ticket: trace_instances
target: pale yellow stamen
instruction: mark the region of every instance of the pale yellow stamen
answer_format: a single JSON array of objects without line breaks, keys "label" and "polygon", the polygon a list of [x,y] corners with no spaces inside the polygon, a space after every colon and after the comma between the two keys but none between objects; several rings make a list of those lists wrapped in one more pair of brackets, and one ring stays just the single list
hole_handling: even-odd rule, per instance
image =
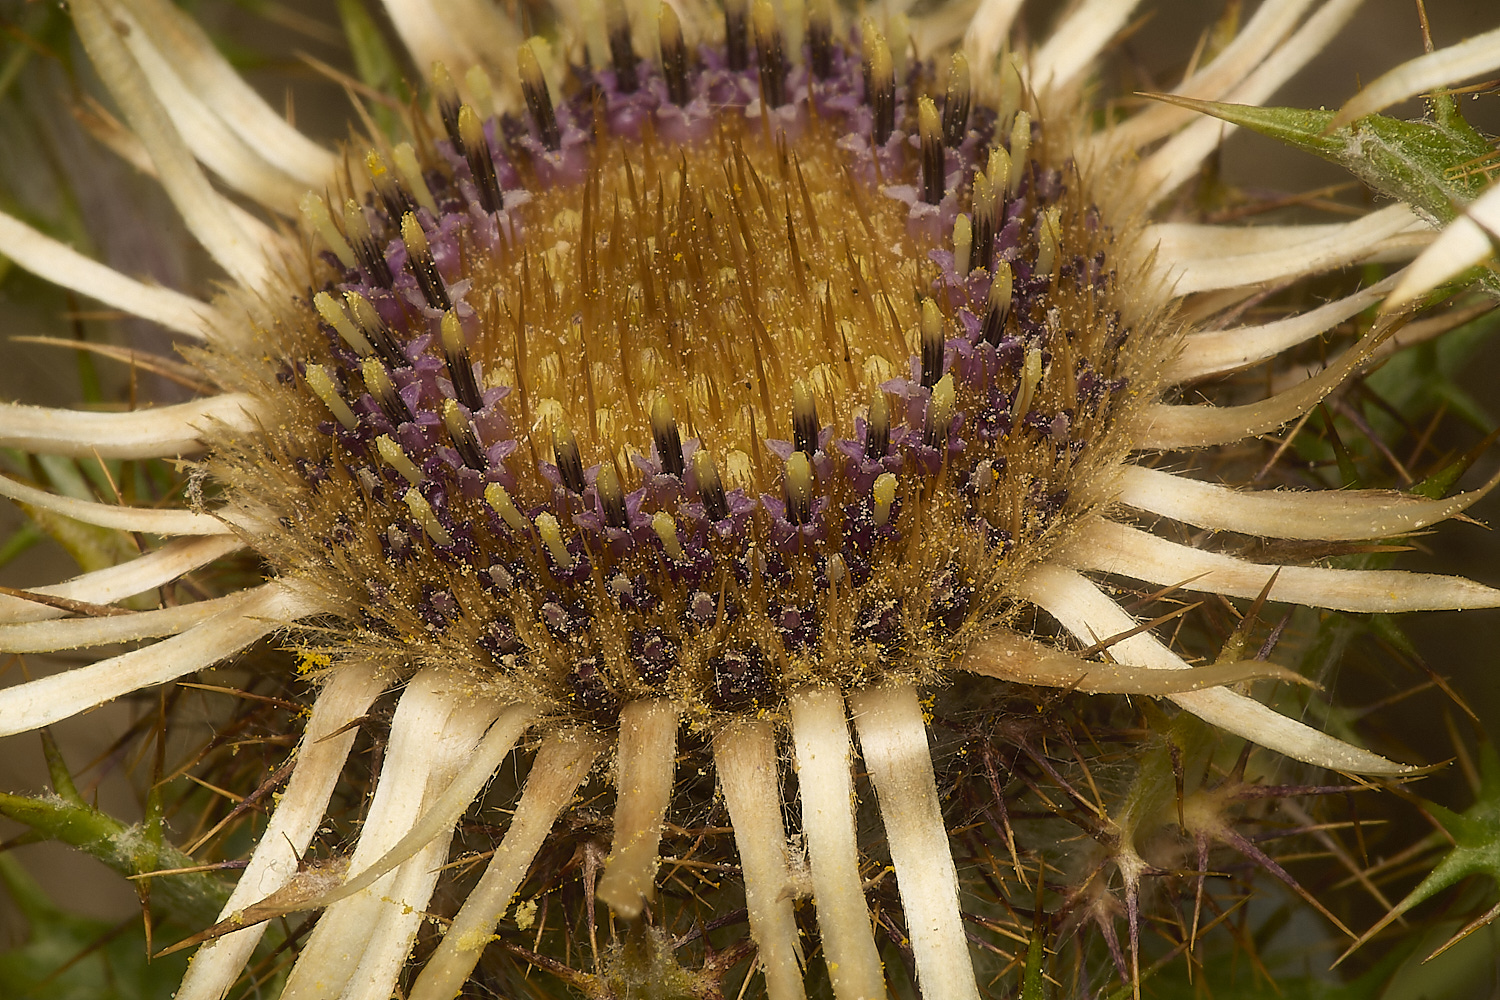
[{"label": "pale yellow stamen", "polygon": [[308,364],[304,375],[309,386],[324,403],[346,430],[354,430],[358,425],[357,417],[340,395],[334,382],[325,367],[315,364]]},{"label": "pale yellow stamen", "polygon": [[680,562],[686,561],[686,556],[679,539],[675,522],[671,515],[664,511],[659,511],[653,516],[651,524],[654,532],[657,536],[668,556],[674,560]]},{"label": "pale yellow stamen", "polygon": [[393,155],[396,168],[412,192],[419,205],[436,215],[437,207],[425,180],[413,147],[410,143],[401,143],[394,148]]},{"label": "pale yellow stamen", "polygon": [[314,297],[314,304],[321,317],[332,326],[344,341],[361,357],[368,357],[374,353],[374,349],[368,340],[351,322],[346,312],[332,296],[325,292],[317,292]]},{"label": "pale yellow stamen", "polygon": [[308,191],[299,202],[300,211],[310,228],[317,232],[346,268],[354,265],[355,259],[352,251],[347,242],[334,225],[326,201],[312,191]]},{"label": "pale yellow stamen", "polygon": [[570,568],[573,564],[574,560],[562,536],[560,523],[554,515],[545,512],[537,516],[535,524],[540,536],[558,567],[564,569]]},{"label": "pale yellow stamen", "polygon": [[382,459],[414,486],[420,485],[426,478],[419,468],[412,462],[398,443],[388,435],[380,435],[376,440],[377,450]]},{"label": "pale yellow stamen", "polygon": [[888,522],[897,487],[897,478],[892,473],[886,472],[877,477],[873,485],[872,493],[874,504],[874,520],[877,527],[884,527]]},{"label": "pale yellow stamen", "polygon": [[487,504],[514,530],[523,534],[529,533],[530,525],[525,517],[514,504],[507,490],[498,483],[491,483],[485,488],[484,495]]},{"label": "pale yellow stamen", "polygon": [[448,547],[454,543],[450,534],[438,520],[427,500],[415,489],[409,489],[403,498],[413,516],[422,526],[432,541],[439,546]]}]

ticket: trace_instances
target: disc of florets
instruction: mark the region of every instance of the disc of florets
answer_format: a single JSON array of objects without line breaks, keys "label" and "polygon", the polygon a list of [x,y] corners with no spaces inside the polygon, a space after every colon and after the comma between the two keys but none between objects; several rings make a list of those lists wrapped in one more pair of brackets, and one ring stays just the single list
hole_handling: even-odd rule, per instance
[{"label": "disc of florets", "polygon": [[1050,163],[1039,126],[1020,108],[973,108],[961,56],[942,75],[920,63],[901,71],[872,25],[843,42],[815,15],[798,60],[787,51],[773,18],[730,10],[723,44],[688,49],[669,6],[662,5],[660,66],[635,57],[627,26],[611,25],[611,66],[573,70],[556,94],[531,43],[517,57],[527,112],[485,118],[439,69],[433,87],[442,139],[369,152],[361,181],[334,207],[313,196],[304,205],[319,258],[299,312],[285,316],[278,363],[263,386],[290,415],[262,451],[228,462],[223,475],[283,525],[259,545],[279,570],[320,583],[358,626],[335,650],[403,669],[425,662],[466,665],[478,682],[549,701],[562,713],[610,717],[621,700],[666,693],[710,713],[772,707],[791,686],[817,680],[853,687],[889,675],[929,680],[965,645],[1011,613],[1006,588],[1095,497],[1090,477],[1119,458],[1118,411],[1136,351],[1109,258],[1113,238],[1067,165]]}]

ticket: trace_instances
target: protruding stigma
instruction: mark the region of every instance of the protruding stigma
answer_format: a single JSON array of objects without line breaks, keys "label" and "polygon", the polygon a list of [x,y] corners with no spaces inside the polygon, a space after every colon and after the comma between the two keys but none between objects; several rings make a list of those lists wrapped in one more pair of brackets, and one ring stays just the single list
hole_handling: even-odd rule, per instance
[{"label": "protruding stigma", "polygon": [[785,491],[787,507],[786,514],[788,521],[795,525],[805,524],[809,521],[811,513],[812,489],[814,480],[812,466],[807,455],[799,451],[793,453],[787,461],[785,468]]},{"label": "protruding stigma", "polygon": [[726,60],[728,69],[732,71],[742,71],[748,67],[748,33],[747,0],[724,0]]},{"label": "protruding stigma", "polygon": [[680,20],[671,4],[663,2],[659,5],[658,22],[662,70],[671,103],[680,107],[688,104],[690,100],[688,76],[688,53],[683,34]]},{"label": "protruding stigma", "polygon": [[436,215],[439,211],[426,182],[414,149],[410,143],[404,142],[397,145],[393,152],[396,168],[420,206]]},{"label": "protruding stigma", "polygon": [[874,522],[877,527],[884,527],[888,522],[896,492],[897,484],[897,477],[888,471],[878,476],[873,483],[872,493]]},{"label": "protruding stigma", "polygon": [[457,398],[471,413],[483,409],[483,397],[475,376],[466,340],[456,311],[449,310],[443,317],[440,329],[445,359]]},{"label": "protruding stigma", "polygon": [[548,83],[529,40],[519,47],[517,57],[518,70],[524,97],[539,139],[548,150],[556,151],[560,148],[561,140]]},{"label": "protruding stigma", "polygon": [[807,16],[807,38],[812,72],[819,79],[826,79],[832,74],[833,34],[833,21],[832,0],[810,0]]},{"label": "protruding stigma", "polygon": [[386,288],[391,286],[393,277],[383,253],[376,241],[362,207],[352,199],[346,201],[344,211],[345,233],[359,264],[366,272],[372,284]]},{"label": "protruding stigma", "polygon": [[556,465],[564,486],[570,491],[580,496],[584,493],[586,486],[584,470],[576,437],[570,427],[563,423],[558,423],[553,430],[553,444]]},{"label": "protruding stigma", "polygon": [[611,57],[616,79],[616,87],[622,94],[634,93],[639,87],[637,72],[637,56],[631,44],[631,30],[626,10],[622,0],[606,0],[605,9],[606,28]]},{"label": "protruding stigma", "polygon": [[410,363],[401,351],[392,332],[372,303],[356,290],[344,293],[346,302],[360,331],[378,354],[393,368],[407,367]]},{"label": "protruding stigma", "polygon": [[628,524],[626,500],[618,476],[612,463],[607,461],[600,466],[596,482],[596,488],[602,515],[606,524],[613,528],[626,528]]},{"label": "protruding stigma", "polygon": [[942,376],[945,350],[944,323],[942,315],[935,300],[928,298],[922,301],[920,328],[921,384],[929,389],[934,386]]},{"label": "protruding stigma", "polygon": [[461,104],[457,89],[445,64],[440,61],[433,64],[432,71],[433,93],[447,135],[461,155],[465,153],[465,141],[459,128],[459,116]]},{"label": "protruding stigma", "polygon": [[959,214],[955,219],[953,233],[954,259],[954,271],[958,278],[962,279],[966,277],[970,270],[973,236],[972,223],[967,215]]},{"label": "protruding stigma", "polygon": [[1009,147],[1010,166],[1007,193],[1009,197],[1015,197],[1019,192],[1020,186],[1026,173],[1031,139],[1031,122],[1029,114],[1024,111],[1018,111],[1011,132]]},{"label": "protruding stigma", "polygon": [[681,478],[685,467],[680,435],[671,401],[663,394],[658,394],[653,401],[650,413],[651,430],[658,457],[665,473]]},{"label": "protruding stigma", "polygon": [[946,146],[957,147],[967,134],[971,103],[971,88],[968,62],[962,52],[955,52],[950,61],[948,80],[943,111],[943,141]]},{"label": "protruding stigma", "polygon": [[522,535],[527,535],[530,531],[530,523],[514,504],[508,492],[499,483],[491,483],[485,488],[484,495],[485,501],[511,529]]},{"label": "protruding stigma", "polygon": [[331,295],[325,292],[319,292],[314,295],[314,305],[323,320],[332,326],[349,347],[362,358],[374,355],[374,349],[367,338],[353,325],[344,309]]},{"label": "protruding stigma", "polygon": [[361,365],[361,373],[367,390],[374,399],[393,427],[398,427],[403,423],[411,420],[411,414],[397,391],[381,361],[373,357],[364,359]]},{"label": "protruding stigma", "polygon": [[344,428],[351,431],[355,430],[358,423],[356,415],[340,395],[336,385],[326,368],[317,364],[307,364],[305,371],[305,379],[308,385]]},{"label": "protruding stigma", "polygon": [[877,387],[872,396],[867,421],[864,457],[869,460],[879,460],[885,458],[889,449],[890,419],[889,403],[884,392]]},{"label": "protruding stigma", "polygon": [[439,520],[428,502],[417,489],[413,488],[405,492],[404,499],[414,518],[423,528],[433,543],[438,546],[445,548],[453,546],[453,538]]},{"label": "protruding stigma", "polygon": [[457,401],[447,398],[442,407],[442,419],[454,446],[465,466],[471,469],[482,471],[486,468],[487,463],[469,417]]},{"label": "protruding stigma", "polygon": [[354,266],[356,259],[347,241],[334,225],[325,200],[311,190],[304,194],[299,203],[300,210],[308,226],[318,233],[346,269]]},{"label": "protruding stigma", "polygon": [[472,108],[466,105],[459,110],[459,130],[464,139],[465,156],[480,196],[481,203],[487,213],[499,211],[504,205],[493,161],[480,119]]},{"label": "protruding stigma", "polygon": [[378,152],[372,149],[366,155],[366,168],[377,194],[391,219],[399,219],[417,209],[415,204],[399,178],[391,172]]},{"label": "protruding stigma", "polygon": [[801,379],[796,379],[792,385],[793,409],[792,419],[794,445],[796,450],[811,457],[818,450],[819,440],[819,427],[815,399],[808,385]]},{"label": "protruding stigma", "polygon": [[942,377],[934,387],[929,401],[924,429],[924,445],[945,452],[949,432],[952,422],[956,398],[956,391],[953,376],[951,372]]},{"label": "protruding stigma", "polygon": [[1003,260],[995,264],[985,312],[982,321],[981,335],[984,341],[998,345],[1003,337],[1005,322],[1011,308],[1013,293],[1013,273],[1009,263]]},{"label": "protruding stigma", "polygon": [[694,454],[693,459],[698,491],[710,521],[720,521],[729,515],[729,509],[726,494],[715,463],[707,449],[700,447]]},{"label": "protruding stigma", "polygon": [[420,469],[411,461],[400,444],[388,435],[380,435],[376,440],[376,447],[381,459],[394,469],[413,486],[419,486],[427,479]]},{"label": "protruding stigma", "polygon": [[922,194],[924,202],[935,205],[942,201],[945,187],[945,154],[941,130],[941,124],[935,104],[929,97],[923,96],[918,101],[918,127],[920,142],[920,151]]},{"label": "protruding stigma", "polygon": [[553,561],[558,568],[564,570],[571,568],[574,563],[574,559],[563,538],[559,521],[554,515],[548,512],[543,512],[536,517],[535,524],[538,534],[551,556]]},{"label": "protruding stigma", "polygon": [[687,557],[679,539],[675,521],[670,514],[665,511],[658,511],[652,518],[651,526],[669,557],[676,562],[687,562]]},{"label": "protruding stigma", "polygon": [[409,212],[402,218],[401,227],[402,239],[406,246],[409,264],[428,305],[435,309],[446,311],[453,308],[444,283],[438,271],[425,234],[414,213]]},{"label": "protruding stigma", "polygon": [[775,12],[768,0],[755,0],[752,13],[758,62],[762,104],[765,109],[778,108],[786,103],[786,84],[787,68],[780,29]]},{"label": "protruding stigma", "polygon": [[875,29],[873,20],[865,18],[862,43],[863,66],[866,88],[866,100],[873,112],[872,137],[875,145],[884,145],[894,131],[896,115],[896,84],[893,60],[885,38]]}]

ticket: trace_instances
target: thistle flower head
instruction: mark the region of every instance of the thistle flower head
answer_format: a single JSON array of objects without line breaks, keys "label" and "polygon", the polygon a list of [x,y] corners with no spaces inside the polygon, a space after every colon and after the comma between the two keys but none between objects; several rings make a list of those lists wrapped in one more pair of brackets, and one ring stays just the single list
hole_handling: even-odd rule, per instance
[{"label": "thistle flower head", "polygon": [[[169,635],[162,643],[0,692],[0,730],[19,733],[209,665],[270,633],[294,629],[317,693],[291,783],[179,996],[223,996],[273,916],[322,909],[284,996],[389,995],[408,959],[459,818],[527,735],[541,743],[503,839],[408,989],[411,997],[453,997],[471,973],[560,814],[595,769],[615,790],[608,846],[593,893],[619,918],[636,922],[651,903],[675,774],[713,766],[735,835],[751,935],[773,1000],[804,996],[808,953],[793,898],[812,895],[823,967],[839,1000],[885,994],[853,811],[851,720],[878,804],[918,987],[927,998],[979,996],[921,699],[967,671],[1026,685],[1161,696],[1218,727],[1299,760],[1348,772],[1397,775],[1410,769],[1283,716],[1226,684],[1292,673],[1236,654],[1194,669],[1085,574],[1112,574],[1214,594],[1364,612],[1495,606],[1500,593],[1463,580],[1391,571],[1258,564],[1137,527],[1141,515],[1275,539],[1348,540],[1399,536],[1462,512],[1483,490],[1436,501],[1383,493],[1242,493],[1142,464],[1142,455],[1229,444],[1296,420],[1380,351],[1395,323],[1383,323],[1327,369],[1263,401],[1229,407],[1176,403],[1173,387],[1272,358],[1364,309],[1383,287],[1266,326],[1196,329],[1204,292],[1234,293],[1359,261],[1426,225],[1401,203],[1346,225],[1214,248],[1212,227],[1150,223],[1151,213],[1217,145],[1219,126],[1163,104],[1096,135],[1079,123],[1083,79],[1131,5],[1086,2],[1034,51],[1001,51],[1013,5],[984,3],[959,42],[942,15],[853,22],[822,1],[793,17],[763,1],[646,9],[609,2],[595,21],[560,7],[561,48],[497,19],[484,39],[466,39],[450,12],[392,0],[393,23],[431,72],[430,106],[334,155],[303,140],[249,97],[188,20],[159,0],[74,0],[77,32],[191,229],[237,283],[210,305],[130,281],[0,217],[0,243],[22,266],[201,339],[191,358],[223,393],[195,403],[100,419],[10,405],[0,417],[5,443],[38,451],[137,457],[207,452],[202,471],[221,499],[205,509],[149,510],[83,503],[0,480],[11,498],[101,525],[179,537],[105,578],[82,576],[50,603],[6,598],[5,649],[50,649]],[[1182,85],[1183,99],[1261,102],[1337,29],[1348,8],[1267,2],[1234,40]],[[333,873],[295,874],[370,704],[399,689],[381,773],[354,851]],[[155,586],[244,546],[268,566],[265,585],[188,606],[102,619],[60,615]],[[272,212],[300,223],[279,235],[217,194],[198,162]],[[1200,793],[1186,831],[1257,850],[1214,818],[1229,794]],[[1132,901],[1145,864],[1128,817],[1109,834]],[[800,816],[789,840],[780,776],[795,770]],[[665,947],[633,924],[636,971]],[[1061,629],[1035,636],[1039,610]]]}]

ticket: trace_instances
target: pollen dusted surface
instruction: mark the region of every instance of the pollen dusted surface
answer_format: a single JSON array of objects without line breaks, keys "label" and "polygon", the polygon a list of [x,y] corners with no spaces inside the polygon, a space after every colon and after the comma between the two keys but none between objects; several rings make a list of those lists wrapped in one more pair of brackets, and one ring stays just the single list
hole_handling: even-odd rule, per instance
[{"label": "pollen dusted surface", "polygon": [[973,641],[1009,621],[1009,584],[1107,495],[1109,474],[1127,451],[1125,406],[1151,394],[1149,364],[1168,335],[1156,317],[1138,315],[1111,254],[1115,237],[1069,163],[1049,160],[1045,133],[1023,113],[970,112],[918,65],[897,89],[888,54],[829,42],[825,60],[783,71],[784,104],[763,115],[764,72],[705,46],[679,81],[639,63],[629,92],[618,69],[575,71],[575,95],[553,107],[542,83],[528,89],[529,113],[483,121],[438,81],[445,138],[371,153],[341,206],[314,205],[311,269],[265,337],[275,356],[209,359],[268,397],[281,418],[260,443],[227,442],[214,462],[234,501],[269,528],[254,543],[279,572],[319,590],[347,623],[330,627],[325,653],[362,658],[399,675],[424,665],[460,666],[486,694],[541,705],[557,717],[609,723],[626,700],[665,695],[688,705],[691,718],[779,708],[786,693],[813,680],[851,690],[888,676],[931,683]]}]

